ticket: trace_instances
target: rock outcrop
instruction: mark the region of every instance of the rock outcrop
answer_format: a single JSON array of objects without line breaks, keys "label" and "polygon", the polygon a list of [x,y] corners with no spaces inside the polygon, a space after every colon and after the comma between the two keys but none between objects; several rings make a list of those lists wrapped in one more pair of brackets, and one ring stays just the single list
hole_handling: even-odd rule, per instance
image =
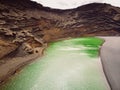
[{"label": "rock outcrop", "polygon": [[120,8],[116,7],[114,7],[108,4],[94,3],[88,4],[74,9],[66,10],[60,10],[48,8],[29,0],[0,0],[0,58],[1,58],[13,52],[18,49],[18,54],[22,53],[21,51],[26,52],[30,54],[38,51],[34,51],[36,50],[40,47],[44,46],[44,44],[61,38],[73,37],[92,36],[97,36],[95,35],[104,36],[119,36],[120,34]]}]

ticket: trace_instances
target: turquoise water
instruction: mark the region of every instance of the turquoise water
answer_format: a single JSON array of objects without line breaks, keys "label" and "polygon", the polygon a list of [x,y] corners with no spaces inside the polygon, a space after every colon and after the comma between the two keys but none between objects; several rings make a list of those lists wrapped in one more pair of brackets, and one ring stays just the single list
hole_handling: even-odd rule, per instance
[{"label": "turquoise water", "polygon": [[14,77],[0,89],[1,90],[105,90],[107,89],[103,73],[101,69],[100,68],[100,63],[98,52],[99,49],[101,44],[103,43],[103,40],[102,40],[98,38],[78,38],[74,39],[66,40],[50,43],[48,48],[45,50],[45,54],[44,56],[33,63],[25,67],[19,74]]}]

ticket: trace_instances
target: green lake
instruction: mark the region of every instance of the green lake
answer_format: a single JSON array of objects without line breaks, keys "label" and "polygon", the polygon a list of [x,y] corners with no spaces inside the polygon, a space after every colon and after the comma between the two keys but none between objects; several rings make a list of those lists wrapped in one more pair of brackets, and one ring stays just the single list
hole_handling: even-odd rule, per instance
[{"label": "green lake", "polygon": [[19,74],[16,75],[4,85],[1,88],[0,86],[0,90],[108,90],[107,82],[103,73],[101,64],[99,56],[99,51],[101,44],[102,46],[103,41],[102,39],[91,37],[88,37],[84,38],[78,38],[66,40],[50,43],[48,48],[45,51],[45,55],[41,58],[40,58],[31,64],[26,66],[25,68],[21,70]]}]

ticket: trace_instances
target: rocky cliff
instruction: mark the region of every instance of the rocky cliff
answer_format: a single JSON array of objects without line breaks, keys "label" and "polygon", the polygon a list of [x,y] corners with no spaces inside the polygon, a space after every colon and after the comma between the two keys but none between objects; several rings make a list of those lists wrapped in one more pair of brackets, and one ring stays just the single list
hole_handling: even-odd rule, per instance
[{"label": "rocky cliff", "polygon": [[1,58],[15,51],[16,50],[21,50],[17,52],[19,53],[18,54],[22,52],[23,51],[28,54],[40,52],[39,51],[39,49],[36,49],[45,45],[44,44],[58,39],[70,37],[94,36],[119,36],[120,34],[120,8],[116,7],[114,7],[108,4],[94,3],[89,4],[73,9],[66,10],[62,10],[52,9],[48,7],[44,7],[41,5],[29,0],[0,0],[0,58]]}]

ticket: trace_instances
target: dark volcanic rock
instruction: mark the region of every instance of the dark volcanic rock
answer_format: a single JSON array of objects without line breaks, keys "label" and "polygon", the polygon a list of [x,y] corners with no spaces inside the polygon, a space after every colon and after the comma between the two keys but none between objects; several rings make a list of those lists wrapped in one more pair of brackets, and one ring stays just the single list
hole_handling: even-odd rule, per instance
[{"label": "dark volcanic rock", "polygon": [[44,43],[52,41],[57,39],[70,37],[91,36],[97,36],[95,35],[104,36],[119,36],[120,34],[120,8],[111,6],[112,5],[107,4],[95,3],[89,4],[73,9],[66,10],[62,10],[52,9],[47,7],[43,7],[42,5],[36,3],[29,0],[0,0],[0,58],[12,52],[17,49],[22,45],[26,45],[30,47],[32,51],[28,52],[34,52],[34,48],[35,49],[44,45]]}]

